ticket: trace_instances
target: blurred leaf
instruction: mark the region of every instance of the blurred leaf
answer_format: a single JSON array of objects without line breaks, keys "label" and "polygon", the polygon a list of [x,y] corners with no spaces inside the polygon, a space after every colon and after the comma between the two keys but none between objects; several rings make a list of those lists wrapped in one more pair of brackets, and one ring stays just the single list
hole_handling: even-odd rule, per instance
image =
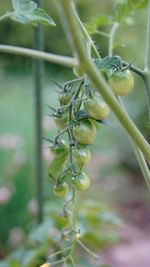
[{"label": "blurred leaf", "polygon": [[47,234],[50,233],[50,229],[52,228],[52,221],[49,219],[48,219],[31,231],[31,233],[30,233],[28,238],[29,242],[37,242],[41,243],[50,238],[51,237]]},{"label": "blurred leaf", "polygon": [[88,32],[91,34],[95,33],[98,28],[99,27],[104,25],[108,25],[112,23],[112,17],[111,17],[108,15],[104,15],[106,14],[102,15],[101,16],[92,18],[91,21],[87,22],[84,24]]},{"label": "blurred leaf", "polygon": [[147,6],[147,2],[149,1],[145,0],[136,0],[138,1],[132,0],[125,0],[123,1],[119,1],[119,2],[116,6],[115,11],[114,20],[120,22],[126,17],[133,11],[137,9],[141,9],[146,7]]},{"label": "blurred leaf", "polygon": [[17,21],[23,24],[29,23],[33,25],[38,25],[36,24],[41,23],[47,26],[55,26],[55,22],[53,20],[43,9],[37,7],[37,5],[35,2],[28,0],[13,0],[12,2],[14,10],[15,11],[11,13],[10,17],[15,21]]},{"label": "blurred leaf", "polygon": [[110,223],[116,225],[121,226],[123,222],[118,217],[112,213],[108,211],[109,212],[105,211],[107,212],[102,212],[99,217],[102,223]]},{"label": "blurred leaf", "polygon": [[34,9],[38,8],[37,7],[37,5],[34,1],[26,0],[12,0],[12,3],[14,10],[19,11],[17,10],[21,11],[25,10],[23,11],[28,11]]}]

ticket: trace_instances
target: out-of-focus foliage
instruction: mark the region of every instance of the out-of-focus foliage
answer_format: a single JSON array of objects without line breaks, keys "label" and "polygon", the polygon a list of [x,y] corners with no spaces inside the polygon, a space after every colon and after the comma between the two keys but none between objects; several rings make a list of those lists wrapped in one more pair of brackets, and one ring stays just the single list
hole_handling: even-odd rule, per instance
[{"label": "out-of-focus foliage", "polygon": [[[53,203],[51,208],[48,202],[46,207],[45,205],[45,210],[47,215],[43,223],[38,226],[33,228],[24,242],[24,244],[8,256],[6,260],[0,262],[0,267],[26,267],[39,266],[42,262],[46,261],[48,256],[57,249],[65,248],[61,246],[68,246],[70,242],[66,234],[66,240],[69,241],[61,242],[60,230],[63,236],[66,232],[67,226],[62,215],[58,213],[58,205]],[[83,243],[87,243],[89,247],[90,246],[96,248],[103,248],[107,244],[113,243],[117,241],[118,237],[114,233],[114,225],[121,226],[121,221],[114,215],[104,206],[98,202],[90,200],[86,200],[81,204],[77,206],[78,214],[78,226],[81,231],[81,239]],[[91,266],[85,255],[85,259],[81,259],[78,263],[82,266]],[[103,231],[107,228],[109,231]],[[55,260],[60,259],[57,256]],[[99,232],[103,232],[103,234],[99,234]],[[77,252],[79,248],[77,245]]]}]

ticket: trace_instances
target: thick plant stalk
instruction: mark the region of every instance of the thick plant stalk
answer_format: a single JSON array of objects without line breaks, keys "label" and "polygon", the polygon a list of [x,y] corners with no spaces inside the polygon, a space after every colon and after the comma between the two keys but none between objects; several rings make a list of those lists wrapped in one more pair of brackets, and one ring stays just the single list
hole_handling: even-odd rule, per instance
[{"label": "thick plant stalk", "polygon": [[76,17],[76,13],[75,12],[71,1],[69,0],[60,0],[60,4],[62,8],[64,16],[68,23],[74,44],[76,49],[76,53],[77,53],[81,68],[82,68],[92,81],[98,91],[99,91],[106,102],[110,107],[122,125],[126,130],[129,135],[143,153],[146,159],[150,162],[150,146],[143,136],[137,128],[129,116],[124,111],[114,95],[106,82],[96,67],[86,54],[85,48],[83,44],[78,22],[75,17]]}]

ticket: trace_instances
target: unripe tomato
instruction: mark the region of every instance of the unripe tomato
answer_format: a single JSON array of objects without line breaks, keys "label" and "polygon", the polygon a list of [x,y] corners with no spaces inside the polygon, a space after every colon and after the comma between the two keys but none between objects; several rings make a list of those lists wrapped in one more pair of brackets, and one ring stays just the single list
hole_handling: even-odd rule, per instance
[{"label": "unripe tomato", "polygon": [[80,173],[80,174],[73,177],[72,180],[73,184],[75,187],[77,189],[81,191],[83,191],[87,189],[89,187],[90,183],[90,179],[88,175],[83,172]]},{"label": "unripe tomato", "polygon": [[84,102],[84,106],[86,110],[91,116],[92,117],[98,120],[102,120],[106,118],[109,114],[110,109],[108,105],[103,101],[99,93],[95,93],[93,97]]},{"label": "unripe tomato", "polygon": [[54,186],[53,191],[56,196],[61,197],[65,197],[69,191],[69,188],[67,183],[65,182],[61,182],[63,183],[59,183]]},{"label": "unripe tomato", "polygon": [[133,90],[134,86],[134,78],[130,70],[128,69],[127,69],[123,71],[116,71],[110,76],[108,80],[108,84],[109,84],[113,92],[117,95],[124,96],[131,92]]},{"label": "unripe tomato", "polygon": [[77,148],[73,150],[73,159],[75,163],[81,165],[81,166],[84,165],[88,164],[91,158],[91,153],[89,149],[87,148]]},{"label": "unripe tomato", "polygon": [[88,121],[83,121],[79,124],[75,126],[74,125],[73,132],[74,136],[76,140],[77,140],[79,144],[88,145],[93,143],[96,137],[96,128],[95,126],[91,121],[87,120]]},{"label": "unripe tomato", "polygon": [[54,117],[55,122],[59,128],[63,129],[66,128],[68,119],[68,113],[67,112],[63,112],[59,117]]},{"label": "unripe tomato", "polygon": [[73,70],[73,72],[76,77],[80,77],[83,76],[84,73],[83,72],[81,69],[74,67]]}]

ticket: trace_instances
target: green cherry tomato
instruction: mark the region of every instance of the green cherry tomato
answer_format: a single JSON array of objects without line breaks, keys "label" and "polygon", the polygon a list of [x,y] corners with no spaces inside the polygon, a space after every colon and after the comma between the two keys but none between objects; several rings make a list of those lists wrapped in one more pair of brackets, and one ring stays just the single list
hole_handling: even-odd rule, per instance
[{"label": "green cherry tomato", "polygon": [[120,71],[116,71],[109,77],[108,82],[108,83],[112,90],[116,95],[124,96],[131,92],[133,90],[134,86],[134,78],[130,70],[126,69],[127,70]]},{"label": "green cherry tomato", "polygon": [[72,178],[72,182],[76,189],[82,191],[86,190],[90,185],[90,179],[88,175],[83,172],[79,173],[81,174],[75,176]]},{"label": "green cherry tomato", "polygon": [[91,158],[91,153],[89,149],[87,148],[77,148],[73,150],[73,159],[75,163],[81,165],[81,166],[84,165],[88,164]]},{"label": "green cherry tomato", "polygon": [[65,182],[61,182],[63,183],[59,183],[54,186],[53,191],[56,196],[61,197],[65,197],[67,194],[69,190],[68,184]]},{"label": "green cherry tomato", "polygon": [[88,145],[93,143],[96,137],[96,129],[95,125],[90,121],[88,120],[86,121],[80,122],[80,124],[79,124],[75,126],[74,125],[73,132],[74,136],[76,140],[77,140],[79,144]]},{"label": "green cherry tomato", "polygon": [[59,128],[63,129],[66,128],[67,124],[68,117],[68,113],[67,112],[63,112],[59,117],[54,117],[55,122]]},{"label": "green cherry tomato", "polygon": [[93,97],[84,102],[84,106],[86,110],[91,116],[92,117],[98,120],[102,120],[108,117],[110,110],[109,106],[104,102],[99,93],[95,93]]}]

